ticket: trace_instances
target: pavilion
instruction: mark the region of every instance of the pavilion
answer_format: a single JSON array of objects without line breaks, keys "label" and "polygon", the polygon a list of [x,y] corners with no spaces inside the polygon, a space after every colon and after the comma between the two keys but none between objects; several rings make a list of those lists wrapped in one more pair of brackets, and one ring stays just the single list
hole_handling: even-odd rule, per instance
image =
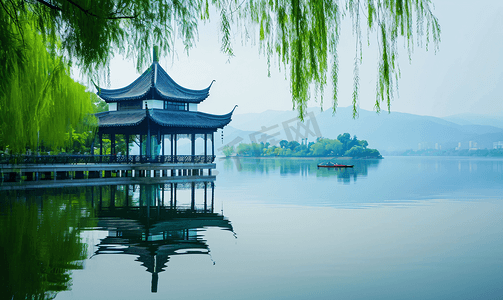
[{"label": "pavilion", "polygon": [[[100,142],[100,155],[103,155],[103,135],[109,135],[111,143],[110,154],[117,157],[117,161],[124,162],[134,162],[138,161],[152,163],[213,163],[215,156],[215,140],[214,133],[228,124],[231,120],[232,114],[235,108],[229,113],[224,115],[215,115],[199,112],[196,107],[209,96],[209,92],[213,82],[206,89],[194,90],[183,87],[176,83],[159,64],[157,47],[154,47],[152,64],[146,71],[133,82],[125,87],[117,89],[104,89],[97,86],[97,95],[109,104],[109,111],[95,114],[99,122],[98,134]],[[126,153],[116,153],[116,136],[120,134],[125,135]],[[130,138],[139,135],[139,155],[130,155]],[[185,144],[190,144],[190,155],[187,146],[184,154],[180,156],[178,143],[179,139],[187,139]]]}]

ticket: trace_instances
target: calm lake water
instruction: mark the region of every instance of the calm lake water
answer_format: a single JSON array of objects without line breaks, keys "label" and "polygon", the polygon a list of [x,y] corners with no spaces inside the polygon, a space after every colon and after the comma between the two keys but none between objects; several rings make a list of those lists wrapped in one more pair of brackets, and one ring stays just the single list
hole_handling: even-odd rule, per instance
[{"label": "calm lake water", "polygon": [[503,299],[503,159],[444,157],[387,157],[382,160],[343,162],[356,165],[353,169],[342,170],[316,169],[317,159],[222,159],[217,161],[216,181],[178,184],[176,192],[171,184],[88,187],[26,191],[0,192],[1,293],[9,300],[44,294],[58,299]]}]

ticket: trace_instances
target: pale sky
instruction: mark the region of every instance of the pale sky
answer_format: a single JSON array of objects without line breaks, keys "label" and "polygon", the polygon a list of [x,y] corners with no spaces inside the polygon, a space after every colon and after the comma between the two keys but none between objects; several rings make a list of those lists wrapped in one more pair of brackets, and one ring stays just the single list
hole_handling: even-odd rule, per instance
[{"label": "pale sky", "polygon": [[[461,113],[494,114],[503,115],[503,12],[503,1],[497,0],[470,1],[466,0],[433,0],[435,7],[434,11],[440,22],[442,31],[440,49],[436,55],[431,47],[428,52],[423,48],[416,47],[410,65],[405,48],[400,53],[401,78],[399,82],[399,94],[392,103],[391,111],[441,117]],[[210,113],[225,114],[238,104],[237,114],[270,110],[291,110],[292,106],[288,81],[284,70],[278,71],[277,65],[272,66],[271,77],[267,77],[266,59],[260,55],[257,46],[242,46],[240,32],[236,32],[233,43],[235,56],[229,60],[220,50],[217,17],[212,22],[199,28],[199,41],[188,57],[182,50],[181,41],[177,41],[179,50],[174,58],[171,54],[161,53],[160,63],[172,78],[181,85],[193,89],[203,89],[216,79],[210,91],[210,97],[199,106],[199,110]],[[353,77],[354,42],[349,19],[344,22],[339,48],[340,69],[339,106],[343,107],[351,104]],[[363,64],[360,70],[360,108],[373,111],[375,96],[376,60],[377,52],[374,44],[364,50]],[[127,85],[139,76],[133,62],[117,57],[111,61],[111,88],[119,88]],[[324,108],[330,109],[330,87],[327,87]],[[314,100],[309,106],[319,106]],[[376,40],[371,35],[371,44]]]}]

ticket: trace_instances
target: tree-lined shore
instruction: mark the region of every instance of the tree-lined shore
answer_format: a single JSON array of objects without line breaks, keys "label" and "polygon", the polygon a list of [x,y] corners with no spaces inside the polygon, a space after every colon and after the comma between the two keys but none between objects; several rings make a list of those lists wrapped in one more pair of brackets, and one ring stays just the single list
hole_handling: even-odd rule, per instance
[{"label": "tree-lined shore", "polygon": [[257,157],[261,156],[268,157],[304,157],[308,156],[315,157],[341,157],[364,158],[382,158],[380,152],[376,149],[367,148],[369,143],[365,140],[358,140],[356,136],[351,137],[349,133],[339,134],[338,139],[318,138],[316,142],[304,143],[300,143],[296,141],[289,141],[283,140],[279,142],[279,146],[273,145],[269,143],[253,143],[249,144],[243,143],[239,144],[236,148],[233,146],[224,146],[223,151],[224,155],[228,157],[233,155],[240,156]]}]

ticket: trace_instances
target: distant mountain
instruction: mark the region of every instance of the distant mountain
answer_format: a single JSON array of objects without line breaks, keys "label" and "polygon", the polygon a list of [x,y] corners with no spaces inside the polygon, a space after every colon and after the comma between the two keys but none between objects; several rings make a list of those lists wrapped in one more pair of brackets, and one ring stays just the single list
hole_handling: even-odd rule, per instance
[{"label": "distant mountain", "polygon": [[442,119],[461,125],[484,125],[497,127],[503,129],[503,115],[496,116],[492,115],[483,115],[464,113],[466,114],[459,114],[446,117]]},{"label": "distant mountain", "polygon": [[[485,148],[493,148],[493,142],[503,141],[503,129],[495,126],[476,124],[467,121],[461,124],[440,118],[394,112],[390,113],[384,112],[379,114],[361,109],[357,119],[352,119],[352,107],[342,107],[337,109],[337,113],[333,115],[331,111],[322,111],[318,108],[310,108],[304,123],[297,121],[297,111],[267,111],[259,113],[235,115],[230,125],[225,128],[223,145],[231,143],[237,144],[241,142],[247,143],[264,141],[273,144],[283,139],[300,141],[307,136],[308,141],[313,141],[319,136],[335,139],[340,134],[346,132],[368,141],[370,148],[375,148],[381,151],[399,151],[411,149],[415,150],[429,148],[441,147],[443,149],[449,149],[457,147],[460,142],[462,148],[469,148],[471,140],[472,147]],[[216,148],[221,148],[219,141]]]},{"label": "distant mountain", "polygon": [[[244,130],[255,131],[263,126],[268,127],[276,125],[282,122],[298,118],[298,111],[284,111],[268,110],[260,113],[255,113],[237,114],[233,116],[231,126]],[[308,108],[308,113],[313,113],[317,114],[321,112],[321,108]]]}]

